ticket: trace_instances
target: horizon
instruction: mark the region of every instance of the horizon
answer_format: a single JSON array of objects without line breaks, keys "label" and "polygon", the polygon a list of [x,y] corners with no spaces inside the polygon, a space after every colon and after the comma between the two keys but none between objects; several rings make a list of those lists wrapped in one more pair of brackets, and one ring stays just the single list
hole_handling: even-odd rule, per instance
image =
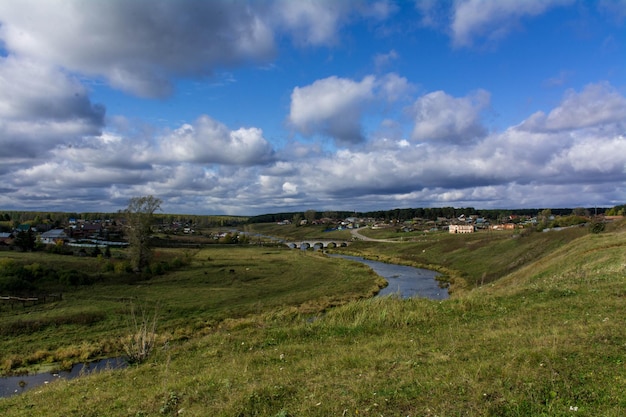
[{"label": "horizon", "polygon": [[249,217],[266,214],[309,211],[386,211],[400,208],[483,207],[480,211],[572,207],[612,207],[626,203],[626,1],[589,2],[584,0],[510,1],[506,0],[412,1],[230,1],[153,0],[86,2],[79,0],[9,0],[0,3],[0,209],[6,211],[111,213],[124,208],[132,197],[150,194],[162,200],[162,211],[173,214]]},{"label": "horizon", "polygon": [[[385,212],[415,210],[440,210],[444,209],[463,210],[472,210],[476,212],[509,211],[516,216],[516,212],[525,211],[535,211],[538,213],[544,210],[548,210],[557,212],[570,211],[581,209],[587,210],[591,216],[591,210],[599,210],[603,213],[613,208],[624,206],[622,205],[607,207],[602,206],[592,207],[545,207],[523,208],[496,208],[492,209],[469,207],[440,206],[438,207],[399,207],[384,210],[378,209],[364,211],[340,210],[320,210],[310,209],[298,211],[269,212],[254,215],[206,214],[179,213],[167,212],[155,212],[154,216],[183,216],[206,217],[235,217],[250,218],[268,216],[303,214],[311,210],[317,214],[332,213],[351,213],[364,215],[376,212]],[[118,210],[110,212],[90,211],[81,212],[71,211],[54,211],[50,212],[46,211],[24,210],[6,210],[2,209],[0,213],[7,213],[11,212],[45,214],[43,213],[56,214],[72,214],[82,216],[82,215],[99,214],[107,215],[116,214],[123,214],[123,210]]]}]

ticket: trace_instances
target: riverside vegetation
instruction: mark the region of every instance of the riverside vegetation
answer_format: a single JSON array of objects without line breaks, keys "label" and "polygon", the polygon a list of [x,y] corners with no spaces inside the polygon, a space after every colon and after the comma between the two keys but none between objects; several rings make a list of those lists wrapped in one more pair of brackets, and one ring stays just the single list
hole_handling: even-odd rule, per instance
[{"label": "riverside vegetation", "polygon": [[[0,348],[4,373],[122,353],[132,305],[159,312],[154,349],[145,361],[123,370],[104,372],[69,381],[60,381],[0,401],[1,416],[175,416],[573,416],[623,416],[626,410],[626,226],[621,222],[596,235],[584,227],[546,233],[406,234],[402,243],[356,242],[342,251],[388,261],[438,269],[451,286],[452,298],[441,302],[423,299],[371,298],[381,284],[379,279],[362,265],[310,252],[258,246],[234,247],[217,246],[192,251],[156,250],[155,260],[164,264],[162,274],[146,279],[107,264],[123,263],[123,253],[113,252],[113,260],[0,252],[3,268],[17,264],[37,271],[68,270],[88,271],[90,285],[65,286],[62,300],[34,306],[2,307]],[[49,290],[59,290],[50,279]]]}]

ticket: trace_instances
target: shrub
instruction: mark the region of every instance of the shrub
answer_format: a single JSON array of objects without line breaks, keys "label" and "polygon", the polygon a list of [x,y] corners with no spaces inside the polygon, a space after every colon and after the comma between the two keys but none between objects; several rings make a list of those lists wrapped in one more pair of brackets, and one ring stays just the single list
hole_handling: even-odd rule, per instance
[{"label": "shrub", "polygon": [[590,231],[593,233],[597,234],[603,232],[605,229],[605,223],[601,221],[594,221],[591,226]]},{"label": "shrub", "polygon": [[129,262],[127,261],[123,261],[115,263],[114,269],[116,274],[132,273],[133,271],[131,266]]},{"label": "shrub", "polygon": [[32,292],[36,287],[31,283],[18,277],[12,276],[7,277],[0,277],[0,291],[14,294],[19,293],[25,293]]},{"label": "shrub", "polygon": [[72,269],[73,270],[63,271],[59,274],[59,283],[66,285],[76,286],[83,285],[91,285],[95,282],[94,278],[85,273]]},{"label": "shrub", "polygon": [[122,345],[129,363],[141,363],[147,359],[155,345],[156,341],[157,310],[156,307],[154,313],[151,317],[146,313],[145,309],[141,309],[141,317],[138,316],[133,305],[131,305],[129,328],[130,334],[122,339]]},{"label": "shrub", "polygon": [[59,245],[47,245],[45,250],[49,253],[53,254],[66,255],[73,255],[73,252],[71,248],[67,246]]}]

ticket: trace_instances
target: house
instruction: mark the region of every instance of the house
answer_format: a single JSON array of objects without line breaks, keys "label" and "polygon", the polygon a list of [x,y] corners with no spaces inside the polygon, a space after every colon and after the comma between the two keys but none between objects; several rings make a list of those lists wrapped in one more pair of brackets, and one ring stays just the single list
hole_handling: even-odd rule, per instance
[{"label": "house", "polygon": [[14,237],[15,236],[11,233],[6,233],[2,232],[4,233],[0,233],[0,247],[9,246],[10,246],[13,241]]},{"label": "house", "polygon": [[52,230],[42,233],[40,237],[42,243],[47,244],[56,244],[60,242],[66,242],[69,238],[63,229],[52,229]]},{"label": "house", "polygon": [[473,233],[474,231],[474,226],[472,225],[449,225],[449,233],[453,234],[460,233]]},{"label": "house", "polygon": [[491,230],[514,230],[516,227],[517,226],[513,223],[507,223],[503,224],[499,224],[491,226]]},{"label": "house", "polygon": [[21,224],[17,226],[16,231],[17,232],[27,232],[32,229],[30,224]]}]

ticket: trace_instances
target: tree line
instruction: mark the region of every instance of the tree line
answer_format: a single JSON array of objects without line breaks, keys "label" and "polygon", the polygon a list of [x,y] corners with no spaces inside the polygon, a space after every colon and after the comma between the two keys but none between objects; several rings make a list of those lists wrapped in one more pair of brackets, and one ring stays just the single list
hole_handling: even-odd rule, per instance
[{"label": "tree line", "polygon": [[[308,210],[304,212],[287,212],[266,214],[249,217],[248,223],[268,223],[286,221],[291,221],[295,218],[310,220],[320,220],[324,218],[337,219],[345,219],[350,217],[365,218],[371,218],[383,221],[397,221],[402,222],[418,218],[435,221],[439,218],[459,218],[462,214],[466,217],[477,216],[493,221],[503,221],[513,216],[523,216],[534,217],[546,209],[542,208],[520,209],[476,209],[472,207],[434,207],[432,208],[409,208],[360,212],[354,211],[322,211]],[[556,216],[604,214],[609,209],[600,207],[586,208],[576,207],[578,208],[550,208],[551,214]]]}]

